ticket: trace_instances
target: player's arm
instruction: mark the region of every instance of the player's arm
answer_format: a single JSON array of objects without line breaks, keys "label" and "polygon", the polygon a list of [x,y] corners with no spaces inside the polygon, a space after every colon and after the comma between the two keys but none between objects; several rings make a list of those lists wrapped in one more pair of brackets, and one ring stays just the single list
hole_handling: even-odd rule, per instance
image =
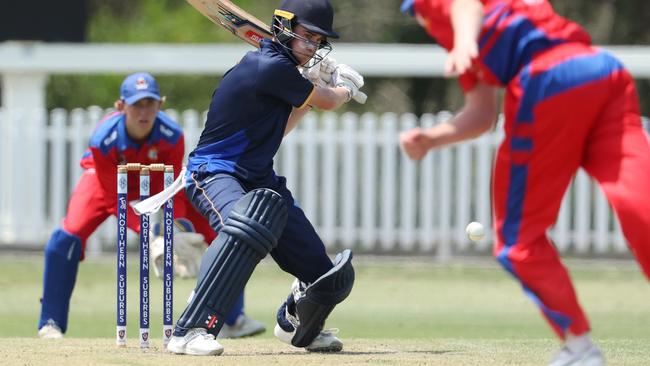
[{"label": "player's arm", "polygon": [[338,108],[343,104],[349,101],[353,92],[344,87],[313,86],[315,87],[307,102],[301,108],[294,107],[288,120],[284,133],[285,136],[293,130],[297,124],[313,107],[324,110],[330,110]]},{"label": "player's arm", "polygon": [[296,126],[299,121],[313,108],[308,105],[298,108],[294,107],[290,115],[284,132],[284,136],[288,135]]},{"label": "player's arm", "polygon": [[314,91],[308,103],[309,105],[322,110],[333,110],[338,108],[342,105],[350,100],[352,93],[349,89],[341,86],[333,87],[322,87],[316,86]]},{"label": "player's arm", "polygon": [[485,84],[479,83],[470,91],[466,93],[464,106],[446,123],[439,124],[427,129],[415,128],[400,134],[400,143],[403,149],[410,158],[417,160],[422,159],[429,150],[477,137],[491,129],[496,120],[497,112],[497,105],[496,88]]},{"label": "player's arm", "polygon": [[[338,108],[344,103],[348,102],[359,93],[359,89],[364,86],[364,80],[363,76],[351,67],[346,64],[336,64],[331,70],[329,75],[325,75],[327,79],[322,81],[326,82],[325,86],[316,86],[307,104],[322,110],[330,110]],[[321,68],[321,75],[323,70]]]},{"label": "player's arm", "polygon": [[355,90],[351,90],[347,87],[340,86],[334,87],[322,86],[314,86],[314,89],[305,104],[300,107],[294,107],[289,117],[284,133],[285,136],[292,131],[300,120],[313,108],[317,108],[323,110],[332,110],[337,108],[351,99],[353,93],[358,92],[358,88]]},{"label": "player's arm", "polygon": [[454,47],[450,52],[445,64],[445,74],[451,76],[461,75],[467,71],[471,66],[472,62],[478,55],[478,38],[480,33],[483,16],[483,4],[478,0],[454,0],[451,5],[450,13],[451,21],[454,33]]}]

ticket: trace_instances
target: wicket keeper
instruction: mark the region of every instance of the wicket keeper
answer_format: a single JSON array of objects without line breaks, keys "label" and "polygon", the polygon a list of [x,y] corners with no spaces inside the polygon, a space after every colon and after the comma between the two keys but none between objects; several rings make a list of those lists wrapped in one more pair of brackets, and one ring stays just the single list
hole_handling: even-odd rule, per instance
[{"label": "wicket keeper", "polygon": [[[41,309],[38,326],[39,337],[53,339],[62,338],[67,329],[70,300],[76,280],[79,262],[84,259],[86,240],[108,216],[116,214],[117,201],[116,184],[116,168],[118,164],[131,163],[151,164],[156,163],[172,164],[176,175],[180,173],[184,155],[184,136],[179,125],[160,109],[165,99],[161,97],[157,81],[149,73],[136,73],[125,78],[120,88],[120,97],[114,104],[116,111],[105,116],[99,124],[90,139],[89,148],[82,158],[80,163],[84,170],[69,200],[67,212],[60,227],[54,231],[45,247],[45,260]],[[235,305],[227,317],[224,335],[228,337],[238,337],[256,334],[265,331],[264,325],[246,316],[243,311],[243,295],[240,291]],[[186,226],[190,226],[204,237],[202,243],[211,243],[217,235],[209,224],[189,203],[185,195],[178,195],[175,199],[175,216]],[[129,178],[129,200],[137,200],[139,196],[139,183],[138,172],[129,172],[134,175]],[[151,172],[151,194],[158,192],[163,188],[162,172]],[[140,220],[129,206],[128,211],[128,227],[139,233]],[[195,246],[196,243],[183,242],[184,238],[190,240],[196,240],[197,235],[184,235],[181,231],[176,236],[176,246]],[[193,258],[178,258],[182,261],[193,261]],[[184,251],[175,251],[178,255]]]}]

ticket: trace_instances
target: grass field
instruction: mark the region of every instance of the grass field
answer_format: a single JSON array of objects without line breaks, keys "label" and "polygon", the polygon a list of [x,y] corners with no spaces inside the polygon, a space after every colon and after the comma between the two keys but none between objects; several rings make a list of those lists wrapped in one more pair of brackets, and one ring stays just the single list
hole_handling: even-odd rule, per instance
[{"label": "grass field", "polygon": [[[0,363],[10,365],[162,365],[171,364],[278,365],[366,365],[543,365],[557,346],[557,342],[529,299],[524,296],[516,283],[491,261],[462,261],[457,264],[439,265],[428,259],[380,259],[369,257],[356,258],[357,282],[351,295],[330,317],[327,327],[337,327],[345,344],[344,353],[329,355],[309,354],[281,343],[273,338],[271,331],[252,339],[223,341],[226,351],[219,359],[169,355],[161,352],[161,284],[159,280],[152,281],[152,349],[143,351],[138,348],[138,308],[137,257],[130,257],[128,348],[114,347],[115,317],[115,266],[113,257],[91,259],[82,263],[71,307],[69,330],[64,341],[45,341],[35,338],[41,288],[42,258],[37,256],[18,256],[1,253],[0,259]],[[592,321],[594,337],[603,348],[610,365],[650,365],[650,289],[633,262],[569,262],[582,302]],[[276,309],[286,296],[291,279],[270,261],[264,261],[253,275],[246,292],[247,312],[272,328]],[[175,316],[179,315],[194,284],[194,280],[176,280],[175,285]]]}]

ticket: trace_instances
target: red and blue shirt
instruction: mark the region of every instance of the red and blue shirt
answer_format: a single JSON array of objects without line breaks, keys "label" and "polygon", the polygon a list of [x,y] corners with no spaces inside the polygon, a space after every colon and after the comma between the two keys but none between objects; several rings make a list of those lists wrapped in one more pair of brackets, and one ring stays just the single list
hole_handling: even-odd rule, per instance
[{"label": "red and blue shirt", "polygon": [[[85,169],[95,169],[97,176],[104,191],[108,207],[116,207],[117,201],[117,182],[116,173],[117,165],[127,163],[139,163],[144,164],[161,163],[173,165],[176,177],[181,171],[184,155],[184,137],[180,126],[163,112],[158,112],[150,135],[146,141],[139,144],[130,139],[126,131],[125,121],[126,117],[124,113],[115,112],[108,115],[101,120],[90,138],[89,147],[82,157],[80,164]],[[135,200],[139,198],[139,172],[129,172],[128,181],[129,200]],[[151,172],[151,195],[159,192],[163,187],[162,172]]]},{"label": "red and blue shirt", "polygon": [[[556,14],[548,0],[481,0],[484,6],[484,16],[479,39],[479,59],[472,69],[460,76],[460,83],[465,91],[471,90],[479,80],[490,85],[506,86],[535,55],[559,44],[571,42],[591,44],[591,37],[579,25]],[[449,50],[453,49],[454,38],[451,20],[451,4],[454,0],[414,0],[415,12],[425,20],[427,32],[443,47]]]}]

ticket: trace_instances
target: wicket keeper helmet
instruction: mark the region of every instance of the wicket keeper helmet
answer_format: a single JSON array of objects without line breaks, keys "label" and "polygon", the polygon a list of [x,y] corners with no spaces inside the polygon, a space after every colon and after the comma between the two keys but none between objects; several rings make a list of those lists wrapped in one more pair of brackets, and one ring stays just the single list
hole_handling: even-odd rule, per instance
[{"label": "wicket keeper helmet", "polygon": [[[325,37],[338,38],[339,36],[332,28],[334,13],[333,7],[328,0],[283,0],[279,7],[275,10],[272,23],[272,31],[277,40],[286,48],[290,49],[289,42],[295,38],[300,39],[305,42],[310,42],[293,32],[294,27],[299,24],[310,31],[321,35]],[[313,57],[320,61],[331,51],[331,46],[325,39],[318,47],[319,50],[323,49],[327,52],[320,52]]]}]

